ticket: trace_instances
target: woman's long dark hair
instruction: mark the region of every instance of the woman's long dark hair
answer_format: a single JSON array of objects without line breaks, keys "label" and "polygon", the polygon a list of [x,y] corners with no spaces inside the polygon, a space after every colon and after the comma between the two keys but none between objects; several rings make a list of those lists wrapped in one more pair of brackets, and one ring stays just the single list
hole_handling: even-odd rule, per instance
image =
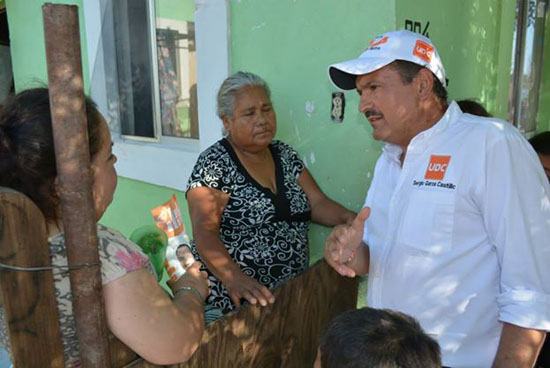
[{"label": "woman's long dark hair", "polygon": [[[39,208],[47,221],[58,221],[58,212],[59,200],[54,189],[54,183],[57,175],[48,92],[48,88],[35,88],[23,91],[7,98],[3,106],[0,106],[0,186],[8,187],[21,192],[29,197]],[[101,147],[99,128],[100,124],[100,115],[93,101],[86,98],[86,112],[88,123],[88,129],[90,157],[94,157]]]}]

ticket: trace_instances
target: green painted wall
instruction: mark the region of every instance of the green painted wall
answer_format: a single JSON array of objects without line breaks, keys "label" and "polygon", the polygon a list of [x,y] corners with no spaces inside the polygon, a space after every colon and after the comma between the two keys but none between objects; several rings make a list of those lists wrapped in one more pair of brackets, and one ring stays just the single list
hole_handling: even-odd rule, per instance
[{"label": "green painted wall", "polygon": [[548,131],[550,130],[550,15],[547,13],[545,25],[544,55],[543,58],[542,83],[540,91],[539,108],[539,112],[537,118],[537,132]]},{"label": "green painted wall", "polygon": [[148,184],[130,179],[119,177],[117,189],[112,203],[102,218],[100,222],[117,229],[128,237],[134,229],[144,225],[155,225],[150,210],[168,201],[173,193],[176,193],[184,221],[186,231],[192,235],[190,220],[184,194],[171,188],[162,187]]},{"label": "green painted wall", "polygon": [[[371,139],[371,129],[365,118],[357,113],[357,100],[355,92],[347,93],[346,117],[342,124],[336,124],[330,121],[331,93],[337,90],[327,78],[327,67],[331,63],[358,56],[375,34],[393,29],[395,15],[392,1],[383,2],[374,0],[349,0],[344,3],[331,0],[302,1],[298,0],[231,1],[231,41],[232,71],[245,70],[259,74],[269,83],[278,119],[278,130],[276,138],[291,144],[305,160],[315,179],[326,194],[353,210],[358,210],[362,205],[381,145]],[[330,229],[314,225],[310,232],[311,256],[312,262],[321,257],[325,238]],[[314,111],[308,114],[305,107],[308,102],[313,103]]]},{"label": "green painted wall", "polygon": [[[429,20],[428,32],[442,56],[450,81],[450,98],[478,98],[496,115],[504,117],[507,109],[507,93],[514,14],[513,2],[496,0],[455,0],[379,1],[347,1],[345,7],[330,0],[306,1],[282,0],[267,0],[260,2],[242,0],[231,2],[231,41],[232,71],[248,70],[263,76],[271,86],[273,98],[278,116],[278,138],[290,143],[305,158],[309,168],[324,191],[334,199],[355,210],[362,205],[375,162],[379,155],[381,144],[371,139],[371,130],[365,118],[357,112],[357,100],[355,92],[347,93],[346,117],[343,124],[334,124],[329,120],[330,97],[334,89],[327,77],[327,65],[333,62],[355,57],[362,51],[373,36],[392,29],[404,29],[406,19],[419,22],[424,30]],[[311,232],[312,261],[322,255],[322,247],[328,230],[314,225]],[[315,110],[308,115],[304,107],[308,101],[314,102]]]},{"label": "green painted wall", "polygon": [[515,10],[515,1],[502,0],[441,0],[436,2],[432,0],[396,0],[396,23],[398,28],[402,29],[406,28],[406,19],[419,22],[423,31],[428,26],[427,33],[436,46],[442,58],[449,81],[449,97],[452,99],[477,98],[495,115],[505,119],[508,105],[508,86],[510,79],[510,68]]},{"label": "green painted wall", "polygon": [[[370,127],[364,117],[357,112],[357,98],[355,92],[347,93],[346,117],[342,124],[331,123],[329,115],[331,93],[336,90],[327,79],[327,67],[330,63],[356,57],[366,46],[373,36],[385,31],[404,28],[406,19],[420,22],[424,27],[429,20],[428,32],[438,47],[448,72],[451,98],[477,97],[497,116],[504,117],[507,107],[514,11],[514,0],[400,0],[388,1],[366,0],[346,0],[345,4],[332,0],[230,0],[229,5],[231,26],[230,35],[232,71],[247,70],[257,73],[269,82],[278,117],[278,138],[291,144],[302,156],[319,184],[326,194],[355,211],[361,207],[372,176],[374,164],[380,153],[381,143],[372,140]],[[45,80],[46,72],[40,7],[42,0],[6,0],[11,33],[16,88],[20,90],[36,79]],[[150,209],[168,200],[174,190],[121,178],[113,203],[101,222],[119,229],[128,236],[138,226],[153,223]],[[174,10],[181,0],[162,0],[156,5],[160,17],[186,17],[193,12],[193,1],[184,0],[185,10],[181,12]],[[330,230],[319,226],[311,226],[312,262],[321,257],[324,239]],[[541,102],[540,130],[550,128],[550,105]],[[550,66],[545,65],[542,98],[547,102],[550,95]],[[183,194],[178,191],[178,197],[187,230],[192,230]],[[550,35],[546,40],[545,58],[550,61]],[[79,5],[82,0],[65,1]],[[314,109],[306,112],[306,104]],[[84,60],[87,60],[83,41]]]},{"label": "green painted wall", "polygon": [[155,0],[155,8],[157,17],[179,20],[184,21],[194,21],[194,13],[195,9],[193,0]]},{"label": "green painted wall", "polygon": [[[81,40],[82,58],[83,65],[88,65],[86,36],[82,8],[82,0],[66,0],[62,1],[42,0],[6,0],[6,7],[10,32],[11,50],[13,71],[16,91],[20,91],[24,89],[46,84],[48,79],[47,73],[42,15],[42,4],[46,2],[65,4],[70,4],[79,6],[79,19]],[[85,91],[89,91],[89,75],[87,67],[83,67],[83,75],[85,86]]]}]

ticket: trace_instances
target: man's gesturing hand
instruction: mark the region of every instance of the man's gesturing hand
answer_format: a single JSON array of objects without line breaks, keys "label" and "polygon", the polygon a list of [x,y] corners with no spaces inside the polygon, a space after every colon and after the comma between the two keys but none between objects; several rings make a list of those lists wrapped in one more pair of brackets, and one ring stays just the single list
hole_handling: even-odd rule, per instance
[{"label": "man's gesturing hand", "polygon": [[[368,258],[359,248],[362,242],[364,228],[364,224],[370,214],[370,207],[364,207],[355,218],[351,225],[340,225],[336,226],[328,237],[325,244],[325,258],[328,264],[336,270],[341,276],[355,277],[358,272],[366,268],[365,273],[368,269],[368,259],[363,258]],[[365,268],[365,260],[367,264]]]}]

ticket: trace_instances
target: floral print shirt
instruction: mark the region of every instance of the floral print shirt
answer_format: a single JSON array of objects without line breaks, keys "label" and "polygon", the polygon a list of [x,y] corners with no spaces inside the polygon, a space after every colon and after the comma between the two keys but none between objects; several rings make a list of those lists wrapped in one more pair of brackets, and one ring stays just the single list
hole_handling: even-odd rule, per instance
[{"label": "floral print shirt", "polygon": [[[156,277],[155,271],[147,256],[143,253],[137,245],[127,239],[117,231],[99,224],[97,226],[98,236],[99,254],[101,265],[102,285],[116,280],[133,271],[144,268]],[[76,333],[76,326],[72,306],[72,297],[68,272],[64,270],[54,269],[53,274],[55,290],[58,308],[62,341],[66,367],[80,367],[81,363],[79,355],[79,344]],[[60,233],[48,239],[52,263],[55,266],[67,266],[67,260],[64,234]],[[8,348],[9,342],[6,327],[4,309],[0,307],[0,345]]]}]

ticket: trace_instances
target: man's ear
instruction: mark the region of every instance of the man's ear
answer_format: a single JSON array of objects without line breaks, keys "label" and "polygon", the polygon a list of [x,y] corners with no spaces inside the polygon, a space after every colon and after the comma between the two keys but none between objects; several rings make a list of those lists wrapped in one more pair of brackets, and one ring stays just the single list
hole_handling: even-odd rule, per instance
[{"label": "man's ear", "polygon": [[416,85],[417,92],[420,99],[425,99],[431,96],[433,89],[434,82],[433,77],[434,79],[432,72],[426,68],[421,68],[423,69],[419,70],[414,80]]}]

